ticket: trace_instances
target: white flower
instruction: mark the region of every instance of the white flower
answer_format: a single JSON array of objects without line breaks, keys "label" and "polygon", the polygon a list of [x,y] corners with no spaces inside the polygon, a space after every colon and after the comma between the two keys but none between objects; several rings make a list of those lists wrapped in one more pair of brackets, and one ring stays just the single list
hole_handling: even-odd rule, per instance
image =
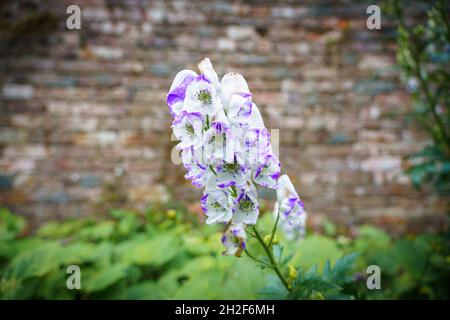
[{"label": "white flower", "polygon": [[297,193],[291,181],[287,175],[282,175],[278,181],[277,194],[278,208],[281,219],[292,225],[297,226],[301,224],[303,219],[304,218],[300,216],[304,213],[304,206]]},{"label": "white flower", "polygon": [[235,73],[228,73],[222,78],[221,85],[221,98],[222,104],[230,122],[239,126],[246,125],[251,115],[253,106],[252,101],[252,94],[251,94],[246,81],[242,75]]},{"label": "white flower", "polygon": [[249,93],[235,93],[231,95],[231,96],[225,108],[229,120],[232,123],[239,126],[247,125],[250,116],[252,112],[252,95]]},{"label": "white flower", "polygon": [[226,135],[225,158],[225,162],[231,163],[235,162],[243,165],[245,160],[244,155],[243,144],[242,139],[244,134],[242,128],[234,128],[231,130],[227,130]]},{"label": "white flower", "polygon": [[220,188],[227,188],[233,186],[241,188],[246,184],[249,178],[249,169],[244,165],[242,165],[236,162],[230,163],[224,162],[215,164],[214,169],[215,175],[211,175],[211,184],[212,184]]},{"label": "white flower", "polygon": [[228,73],[223,76],[221,83],[221,97],[223,106],[227,106],[233,94],[241,94],[239,93],[247,94],[251,94],[246,81],[241,74],[233,73]]},{"label": "white flower", "polygon": [[245,230],[245,226],[242,224],[231,224],[224,233],[222,237],[222,242],[226,249],[223,253],[225,255],[234,255],[239,257],[246,248],[246,242],[247,238]]},{"label": "white flower", "polygon": [[229,222],[232,217],[232,212],[233,200],[229,192],[225,190],[217,189],[210,191],[206,191],[201,199],[202,208],[208,218],[207,217],[206,223],[209,224],[223,222]]},{"label": "white flower", "polygon": [[183,111],[176,117],[172,125],[173,131],[177,139],[182,141],[177,145],[177,149],[184,149],[193,146],[195,150],[202,146],[203,136],[202,129],[203,131],[203,122],[201,114],[197,113],[188,113]]},{"label": "white flower", "polygon": [[205,116],[207,115],[211,117],[221,108],[221,102],[220,98],[217,93],[216,89],[210,80],[203,75],[199,75],[188,86],[186,91],[186,95],[183,106],[183,110],[189,113],[199,113]]},{"label": "white flower", "polygon": [[267,154],[263,160],[257,167],[254,174],[254,181],[260,185],[264,187],[270,188],[274,189],[277,188],[278,179],[280,175],[280,171],[281,165],[279,161],[276,156],[272,154]]},{"label": "white flower", "polygon": [[259,214],[259,206],[257,198],[257,194],[256,189],[252,183],[249,188],[245,189],[240,189],[239,194],[235,202],[233,217],[233,223],[239,223],[255,225]]},{"label": "white flower", "polygon": [[185,98],[186,94],[186,90],[189,85],[197,76],[195,72],[191,70],[181,70],[175,77],[167,96],[167,103],[170,111],[173,117],[175,117],[181,112]]}]

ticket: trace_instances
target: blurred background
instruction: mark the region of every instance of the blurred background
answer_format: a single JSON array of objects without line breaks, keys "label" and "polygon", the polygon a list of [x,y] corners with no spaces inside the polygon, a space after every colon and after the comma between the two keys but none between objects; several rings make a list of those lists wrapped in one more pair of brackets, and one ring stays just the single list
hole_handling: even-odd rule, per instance
[{"label": "blurred background", "polygon": [[[268,128],[279,130],[279,156],[284,170],[293,180],[310,216],[309,228],[318,232],[327,231],[332,238],[341,230],[347,230],[349,235],[361,225],[377,226],[384,237],[445,231],[448,225],[449,162],[420,170],[410,157],[433,143],[438,146],[447,144],[448,118],[443,119],[443,126],[426,131],[416,120],[415,101],[423,101],[419,79],[410,76],[408,67],[397,60],[401,46],[394,10],[381,12],[381,30],[368,30],[366,8],[373,2],[340,0],[298,1],[232,1],[50,0],[46,0],[1,1],[0,11],[0,202],[5,220],[16,233],[12,236],[28,235],[45,223],[105,216],[115,208],[115,219],[129,217],[122,212],[154,212],[155,205],[170,216],[185,214],[187,221],[203,219],[199,203],[200,191],[184,179],[184,167],[172,163],[171,156],[176,142],[171,137],[171,120],[165,98],[174,76],[181,69],[194,69],[205,56],[210,58],[219,76],[231,71],[243,73]],[[405,1],[404,22],[410,26],[425,23],[433,1]],[[66,8],[74,3],[81,8],[81,30],[68,30]],[[440,115],[448,109],[448,79],[440,81],[443,91],[436,94],[435,105],[440,104]],[[443,71],[447,70],[450,52],[447,33],[443,53],[430,63],[444,64]],[[270,212],[274,194],[265,192],[260,194]],[[43,236],[52,238],[62,227],[57,225]],[[79,235],[79,226],[58,236]],[[437,191],[433,184],[437,179],[443,186]],[[421,122],[432,123],[426,113]],[[419,290],[423,295],[425,291],[419,282]],[[449,159],[446,148],[443,158]]]}]

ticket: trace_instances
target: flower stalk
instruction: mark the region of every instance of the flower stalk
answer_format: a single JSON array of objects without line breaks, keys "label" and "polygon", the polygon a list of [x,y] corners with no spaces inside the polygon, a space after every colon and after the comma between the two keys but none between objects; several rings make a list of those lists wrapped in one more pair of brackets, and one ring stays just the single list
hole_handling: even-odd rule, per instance
[{"label": "flower stalk", "polygon": [[292,291],[287,281],[283,275],[278,264],[273,255],[273,253],[270,247],[266,244],[256,228],[256,226],[253,226],[253,230],[256,238],[263,248],[270,262],[270,266],[275,272],[278,277],[284,286],[288,291]]}]

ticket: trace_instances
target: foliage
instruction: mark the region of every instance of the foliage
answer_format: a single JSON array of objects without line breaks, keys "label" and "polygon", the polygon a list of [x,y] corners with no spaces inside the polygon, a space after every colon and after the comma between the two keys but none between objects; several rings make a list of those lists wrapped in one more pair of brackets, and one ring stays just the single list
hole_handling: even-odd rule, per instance
[{"label": "foliage", "polygon": [[[259,269],[248,257],[237,258],[221,255],[220,228],[209,226],[199,226],[191,216],[182,207],[172,205],[155,207],[142,214],[123,210],[111,210],[107,217],[47,223],[31,235],[25,236],[26,224],[23,218],[12,214],[4,209],[0,210],[0,298],[5,299],[257,299],[310,299],[449,298],[450,264],[449,236],[423,235],[416,237],[405,237],[395,240],[379,229],[368,226],[359,227],[357,238],[352,239],[334,234],[326,235],[313,234],[300,241],[288,241],[279,233],[272,244],[273,256],[291,288],[287,290],[267,265],[261,264]],[[382,290],[368,290],[365,282],[367,265],[378,264],[382,272]],[[66,267],[73,264],[81,267],[81,290],[69,290],[66,286],[67,278]],[[264,214],[258,223],[262,234],[270,233],[273,222],[271,214]],[[252,256],[263,256],[263,248],[257,246],[257,239],[251,238],[248,243]],[[336,229],[328,221],[325,230]]]},{"label": "foliage", "polygon": [[409,171],[413,184],[418,188],[425,183],[431,183],[439,194],[448,195],[450,191],[450,115],[449,109],[450,101],[449,89],[450,85],[450,18],[448,14],[450,8],[445,1],[439,0],[429,9],[427,23],[417,25],[413,27],[407,25],[406,20],[405,5],[404,1],[388,1],[388,12],[393,14],[398,26],[397,43],[398,41],[397,60],[402,70],[405,81],[413,99],[413,109],[412,116],[425,129],[432,141],[421,151],[411,156],[411,166]]},{"label": "foliage", "polygon": [[411,235],[394,240],[384,232],[371,226],[364,226],[359,228],[359,234],[348,246],[347,250],[364,251],[364,258],[359,260],[358,264],[361,269],[369,265],[379,265],[382,275],[382,290],[367,290],[364,281],[355,286],[356,297],[360,299],[368,299],[393,298],[448,299],[450,295],[450,289],[448,285],[450,281],[450,241],[449,234],[425,234],[416,236]]},{"label": "foliage", "polygon": [[[220,231],[216,228],[206,228],[200,233],[193,228],[190,221],[182,220],[182,212],[169,209],[158,211],[151,210],[144,215],[122,210],[112,210],[107,218],[97,219],[70,220],[61,223],[51,222],[41,227],[33,236],[23,237],[20,234],[25,226],[23,219],[3,209],[0,213],[0,262],[1,270],[0,296],[4,299],[194,299],[225,299],[256,298],[266,272],[262,270],[254,270],[252,261],[221,256]],[[66,267],[73,264],[81,268],[81,290],[68,290],[66,286]]]}]

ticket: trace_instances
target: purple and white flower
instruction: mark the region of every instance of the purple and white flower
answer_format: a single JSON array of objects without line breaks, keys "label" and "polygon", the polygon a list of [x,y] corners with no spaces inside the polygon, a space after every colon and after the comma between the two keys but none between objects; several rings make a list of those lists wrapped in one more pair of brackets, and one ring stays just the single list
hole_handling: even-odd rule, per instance
[{"label": "purple and white flower", "polygon": [[198,149],[202,146],[203,140],[203,124],[202,115],[199,113],[189,113],[183,110],[175,119],[172,125],[173,131],[177,139],[181,140],[179,144],[177,145],[177,149],[184,149],[193,146],[194,150]]},{"label": "purple and white flower", "polygon": [[276,191],[277,195],[277,203],[280,216],[280,219],[284,221],[289,224],[296,226],[301,225],[303,219],[302,214],[304,214],[304,204],[300,199],[290,179],[287,175],[282,175],[278,181],[278,186]]},{"label": "purple and white flower", "polygon": [[306,218],[305,208],[287,175],[280,176],[281,163],[271,150],[270,133],[266,127],[246,81],[242,75],[235,73],[225,74],[220,82],[210,60],[206,58],[199,65],[200,75],[190,70],[182,70],[176,76],[167,96],[167,103],[174,120],[172,126],[174,134],[180,141],[177,146],[181,153],[182,162],[187,172],[185,178],[191,181],[196,187],[204,188],[201,204],[207,218],[206,223],[230,223],[221,240],[226,248],[224,254],[232,254],[238,256],[244,251],[246,238],[245,226],[256,224],[259,214],[259,206],[255,183],[266,188],[276,189],[277,199],[275,206],[276,214],[280,216],[280,226],[287,232],[303,232]]},{"label": "purple and white flower", "polygon": [[236,162],[229,163],[227,162],[220,162],[214,166],[214,171],[215,175],[211,175],[211,183],[216,186],[220,188],[226,188],[234,186],[240,188],[244,186],[247,182],[249,178],[250,171],[247,167]]},{"label": "purple and white flower", "polygon": [[247,83],[245,79],[241,74],[231,72],[224,75],[221,81],[221,95],[223,106],[227,106],[229,102],[232,95],[238,93],[246,93],[251,94]]},{"label": "purple and white flower", "polygon": [[204,195],[202,196],[201,201],[202,208],[208,218],[207,217],[206,223],[208,224],[224,222],[229,222],[232,218],[233,200],[231,194],[227,190],[217,189],[215,190],[205,191]]},{"label": "purple and white flower", "polygon": [[231,123],[242,126],[247,124],[249,119],[252,112],[252,95],[249,93],[236,93],[231,96],[226,107],[226,111]]},{"label": "purple and white flower", "polygon": [[245,230],[245,226],[242,224],[230,224],[230,225],[225,232],[222,237],[222,242],[226,249],[223,253],[225,255],[234,255],[238,257],[241,256],[242,252],[246,249],[246,242],[247,238]]},{"label": "purple and white flower", "polygon": [[279,161],[275,155],[271,154],[267,154],[264,158],[262,162],[258,165],[254,173],[254,181],[258,184],[266,188],[277,189],[278,179],[280,175],[281,165]]},{"label": "purple and white flower", "polygon": [[170,112],[173,117],[176,117],[182,110],[187,88],[192,81],[198,76],[194,71],[190,70],[181,70],[175,77],[167,96],[167,102]]},{"label": "purple and white flower", "polygon": [[221,85],[221,100],[225,111],[231,123],[240,126],[247,125],[251,115],[253,107],[252,99],[252,95],[249,89],[246,81],[242,75],[235,73],[228,73],[222,78]]},{"label": "purple and white flower", "polygon": [[199,188],[204,188],[206,184],[208,177],[208,168],[203,158],[203,150],[202,148],[195,150],[193,146],[186,148],[181,151],[181,157],[183,165],[187,171],[185,178],[191,181],[193,185]]},{"label": "purple and white flower", "polygon": [[215,87],[212,83],[206,76],[201,74],[192,81],[187,88],[183,106],[183,111],[191,113],[199,113],[205,116],[207,115],[211,117],[221,108],[221,101],[218,95]]},{"label": "purple and white flower", "polygon": [[238,196],[235,201],[235,205],[233,211],[233,222],[253,225],[256,224],[259,213],[259,206],[257,198],[257,194],[256,189],[252,183],[249,188],[241,189],[240,188]]}]

